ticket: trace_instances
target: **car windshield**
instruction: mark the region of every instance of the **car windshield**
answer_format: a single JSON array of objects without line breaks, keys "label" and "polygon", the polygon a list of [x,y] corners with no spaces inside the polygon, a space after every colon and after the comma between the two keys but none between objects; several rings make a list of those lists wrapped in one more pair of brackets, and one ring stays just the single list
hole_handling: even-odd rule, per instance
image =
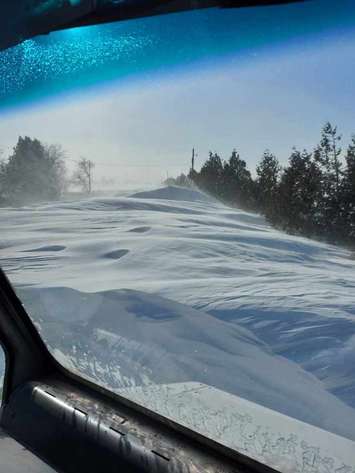
[{"label": "car windshield", "polygon": [[66,368],[203,435],[283,472],[355,473],[355,112],[355,6],[352,0],[320,0],[279,6],[202,10],[65,30],[27,40],[0,53],[0,263],[53,356]]}]

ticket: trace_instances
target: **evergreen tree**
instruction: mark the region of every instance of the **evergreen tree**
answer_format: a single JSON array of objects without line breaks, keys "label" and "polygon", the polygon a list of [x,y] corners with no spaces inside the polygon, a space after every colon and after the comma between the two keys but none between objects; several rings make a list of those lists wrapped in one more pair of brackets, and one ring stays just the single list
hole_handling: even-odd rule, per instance
[{"label": "evergreen tree", "polygon": [[59,198],[64,186],[65,177],[64,154],[60,147],[56,146],[45,147],[38,139],[32,139],[28,137],[19,137],[18,141],[8,161],[1,166],[2,182],[2,199],[12,205],[20,205],[27,203],[38,201],[51,200]]},{"label": "evergreen tree", "polygon": [[195,170],[189,174],[196,184],[227,203],[235,204],[242,207],[259,211],[273,224],[289,232],[320,238],[335,243],[340,242],[355,245],[355,134],[346,152],[346,168],[342,161],[341,137],[336,128],[327,122],[322,129],[320,142],[313,153],[293,149],[288,165],[282,172],[278,159],[267,149],[256,169],[257,177],[254,181],[244,161],[234,149],[228,161],[222,162],[218,154],[211,153],[199,173]]},{"label": "evergreen tree", "polygon": [[322,129],[321,136],[321,140],[314,153],[314,161],[318,164],[322,174],[322,199],[320,211],[320,219],[319,223],[323,232],[336,237],[339,233],[342,223],[343,214],[341,206],[342,181],[343,175],[343,167],[341,159],[341,154],[342,150],[340,146],[341,137],[337,131],[337,127],[333,127],[328,121]]},{"label": "evergreen tree", "polygon": [[242,160],[236,150],[234,148],[228,162],[224,162],[222,175],[223,189],[223,199],[240,206],[243,208],[253,208],[253,185],[250,171],[247,169],[246,162]]},{"label": "evergreen tree", "polygon": [[309,236],[317,234],[318,230],[318,219],[319,205],[322,197],[321,188],[321,173],[317,165],[312,159],[312,155],[305,150],[301,152],[294,148],[289,160],[289,165],[283,172],[279,188],[277,206],[278,210],[275,218],[280,226],[284,229],[290,231],[308,235]]},{"label": "evergreen tree", "polygon": [[256,169],[257,174],[256,189],[256,201],[258,210],[265,214],[266,217],[272,221],[275,219],[276,213],[278,186],[281,169],[280,165],[276,157],[268,150],[266,150],[259,164]]},{"label": "evergreen tree", "polygon": [[204,189],[214,195],[218,197],[222,197],[223,193],[223,182],[222,178],[223,172],[223,166],[222,161],[219,155],[216,153],[209,152],[209,158],[202,167],[198,177],[198,184]]},{"label": "evergreen tree", "polygon": [[342,167],[342,163],[340,158],[342,150],[339,144],[341,140],[341,135],[338,134],[336,125],[334,128],[328,121],[321,130],[321,140],[314,153],[315,162],[318,162],[321,167],[323,173],[324,187],[325,192],[330,196],[335,196],[339,193],[341,185],[341,181],[343,173]]},{"label": "evergreen tree", "polygon": [[345,222],[344,232],[346,240],[355,243],[355,135],[353,135],[351,142],[347,150],[346,157],[346,169],[344,174],[343,197],[342,202],[343,200],[344,211],[346,223]]}]

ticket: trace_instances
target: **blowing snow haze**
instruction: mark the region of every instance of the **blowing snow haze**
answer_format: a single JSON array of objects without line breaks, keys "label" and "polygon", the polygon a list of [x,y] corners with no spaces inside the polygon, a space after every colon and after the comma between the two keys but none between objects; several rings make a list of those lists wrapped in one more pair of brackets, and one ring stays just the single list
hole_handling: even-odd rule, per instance
[{"label": "blowing snow haze", "polygon": [[226,158],[235,146],[252,170],[266,148],[271,149],[285,165],[293,146],[310,149],[318,142],[320,127],[327,121],[337,124],[344,136],[346,147],[354,131],[352,106],[354,94],[353,70],[355,37],[353,23],[355,12],[354,4],[349,0],[338,2],[336,11],[332,2],[326,0],[279,7],[228,10],[216,9],[164,17],[164,28],[159,17],[64,31],[33,39],[2,53],[0,60],[0,74],[3,79],[0,89],[0,146],[6,158],[20,135],[37,138],[44,143],[60,143],[70,158],[76,160],[83,156],[94,161],[96,178],[115,178],[117,185],[134,188],[153,184],[158,185],[167,177],[188,171],[191,149],[195,146],[198,152],[196,167],[200,166],[210,151],[217,151]]}]

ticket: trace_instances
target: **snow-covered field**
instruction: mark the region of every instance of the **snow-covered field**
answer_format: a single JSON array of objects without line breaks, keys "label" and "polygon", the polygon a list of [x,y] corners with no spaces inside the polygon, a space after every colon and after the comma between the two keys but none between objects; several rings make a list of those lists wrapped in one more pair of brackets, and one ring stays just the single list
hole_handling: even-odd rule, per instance
[{"label": "snow-covered field", "polygon": [[343,436],[355,440],[355,264],[349,251],[275,231],[260,216],[229,208],[198,192],[176,188],[166,188],[129,197],[100,198],[17,209],[0,209],[0,263],[15,284],[25,304],[58,358],[75,369],[118,391],[158,384],[199,382],[220,389]]}]

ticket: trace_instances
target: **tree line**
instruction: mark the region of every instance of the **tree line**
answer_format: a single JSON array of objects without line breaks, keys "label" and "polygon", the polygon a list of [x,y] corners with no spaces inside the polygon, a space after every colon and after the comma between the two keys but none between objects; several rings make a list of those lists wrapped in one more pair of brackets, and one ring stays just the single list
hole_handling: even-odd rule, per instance
[{"label": "tree line", "polygon": [[[169,182],[187,186],[191,182],[226,203],[263,214],[271,224],[287,232],[325,240],[334,243],[355,244],[355,134],[346,149],[342,149],[341,137],[336,127],[328,122],[322,127],[320,141],[312,151],[292,149],[287,165],[283,167],[271,151],[266,150],[256,168],[255,178],[251,173],[246,164],[237,151],[233,150],[228,160],[223,160],[218,153],[211,152],[199,172],[191,168],[188,176],[182,175],[174,180],[169,178]],[[60,199],[71,184],[77,186],[88,195],[92,189],[92,161],[82,158],[76,162],[76,170],[69,177],[65,162],[66,156],[60,145],[45,145],[39,139],[20,136],[8,159],[0,161],[0,205],[22,205],[36,202]]]},{"label": "tree line", "polygon": [[0,205],[18,206],[33,203],[60,199],[67,190],[70,185],[78,186],[83,193],[89,194],[92,189],[92,169],[94,165],[90,160],[83,158],[77,161],[75,170],[70,177],[65,163],[66,154],[60,145],[48,145],[35,138],[25,137],[20,136],[11,154],[7,160],[0,160]]},{"label": "tree line", "polygon": [[198,172],[192,168],[187,176],[181,175],[177,180],[185,186],[189,181],[221,200],[249,211],[255,211],[263,214],[272,225],[287,232],[324,240],[333,243],[355,244],[355,134],[345,151],[341,146],[341,136],[335,127],[328,122],[322,127],[320,141],[312,152],[293,148],[286,166],[282,167],[274,154],[266,150],[256,168],[255,179],[237,151],[233,150],[228,160],[222,160],[219,154],[210,152],[209,157]]}]

